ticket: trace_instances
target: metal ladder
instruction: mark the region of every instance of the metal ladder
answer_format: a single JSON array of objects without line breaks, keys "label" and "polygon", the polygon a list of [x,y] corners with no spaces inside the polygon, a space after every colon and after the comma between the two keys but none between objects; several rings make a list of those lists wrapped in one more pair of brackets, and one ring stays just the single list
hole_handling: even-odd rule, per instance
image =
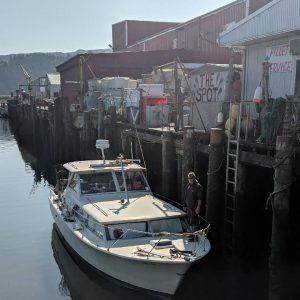
[{"label": "metal ladder", "polygon": [[[227,154],[226,172],[225,193],[225,213],[224,226],[225,256],[230,259],[232,258],[235,249],[234,244],[235,223],[236,201],[236,193],[238,174],[238,167],[240,144],[240,133],[242,109],[242,103],[234,103],[230,102],[230,112],[229,116],[233,115],[232,114],[232,105],[238,105],[238,114],[235,127],[234,136],[229,129],[228,135]],[[231,128],[231,117],[230,119],[229,128]]]}]

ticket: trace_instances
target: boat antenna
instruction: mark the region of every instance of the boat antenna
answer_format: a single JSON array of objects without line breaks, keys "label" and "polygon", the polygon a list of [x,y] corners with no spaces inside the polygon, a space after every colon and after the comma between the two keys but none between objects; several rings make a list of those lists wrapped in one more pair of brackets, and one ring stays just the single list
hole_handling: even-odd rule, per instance
[{"label": "boat antenna", "polygon": [[128,193],[127,184],[125,176],[123,161],[123,157],[121,154],[120,157],[121,168],[123,180],[125,192],[127,203],[129,203],[129,198]]},{"label": "boat antenna", "polygon": [[103,162],[104,166],[106,162],[105,160],[105,156],[104,151],[105,149],[109,149],[109,140],[99,139],[97,140],[96,141],[96,149],[100,149],[101,151]]},{"label": "boat antenna", "polygon": [[130,143],[131,153],[131,160],[133,163],[133,146],[132,139]]}]

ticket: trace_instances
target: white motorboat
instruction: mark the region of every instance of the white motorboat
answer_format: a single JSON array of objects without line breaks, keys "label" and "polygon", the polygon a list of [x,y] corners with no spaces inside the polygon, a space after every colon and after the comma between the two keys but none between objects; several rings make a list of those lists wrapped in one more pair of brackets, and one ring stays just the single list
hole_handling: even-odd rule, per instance
[{"label": "white motorboat", "polygon": [[[57,187],[51,190],[49,199],[52,215],[61,233],[69,246],[89,264],[106,274],[130,285],[157,292],[169,294],[174,294],[181,280],[190,267],[210,251],[210,244],[206,237],[206,228],[192,233],[185,219],[185,212],[166,202],[159,199],[154,196],[144,175],[144,168],[132,160],[126,160],[121,157],[115,160],[101,161],[77,161],[64,164],[64,168],[69,172],[68,179],[58,181]],[[98,140],[97,143],[108,144],[106,140]]]}]

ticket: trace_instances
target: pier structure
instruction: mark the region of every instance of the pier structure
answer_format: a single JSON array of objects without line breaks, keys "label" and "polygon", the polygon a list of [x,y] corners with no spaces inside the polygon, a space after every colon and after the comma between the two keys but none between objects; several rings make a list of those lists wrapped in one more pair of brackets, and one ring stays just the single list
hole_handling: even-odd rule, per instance
[{"label": "pier structure", "polygon": [[[154,188],[154,192],[182,205],[183,197],[183,190],[186,183],[186,174],[193,169],[204,188],[206,196],[204,215],[211,224],[211,241],[216,244],[216,249],[226,249],[228,241],[227,237],[226,224],[228,220],[234,224],[231,234],[232,242],[230,247],[235,256],[244,257],[252,246],[254,251],[269,250],[269,242],[272,242],[270,262],[277,259],[279,249],[284,249],[280,245],[283,235],[288,234],[288,228],[282,232],[282,228],[279,224],[284,219],[287,227],[290,220],[289,213],[290,199],[296,197],[292,188],[295,181],[299,180],[299,159],[298,148],[294,146],[295,138],[278,136],[276,145],[265,145],[241,139],[237,165],[237,180],[235,194],[235,206],[231,211],[231,216],[226,213],[225,188],[226,153],[226,142],[227,138],[222,128],[212,128],[210,133],[197,131],[191,126],[185,126],[181,131],[175,132],[173,127],[151,128],[127,123],[117,120],[116,108],[112,106],[105,115],[92,110],[77,114],[76,119],[82,119],[82,125],[78,128],[72,124],[62,127],[62,120],[58,117],[63,115],[61,102],[58,98],[53,105],[45,107],[35,107],[31,105],[16,106],[10,108],[10,116],[18,135],[25,143],[48,154],[48,159],[56,163],[76,159],[99,158],[94,146],[96,138],[109,139],[113,150],[107,155],[112,158],[121,153],[128,158],[140,158],[141,162],[146,164],[148,178]],[[267,211],[265,208],[269,194],[271,198]],[[254,244],[260,243],[259,249],[255,249]],[[276,209],[276,214],[271,212],[271,207]],[[255,217],[259,211],[260,218]],[[287,187],[284,192],[282,186]],[[98,117],[100,115],[100,128]],[[277,216],[282,213],[282,217]],[[69,135],[68,139],[64,138]]]}]

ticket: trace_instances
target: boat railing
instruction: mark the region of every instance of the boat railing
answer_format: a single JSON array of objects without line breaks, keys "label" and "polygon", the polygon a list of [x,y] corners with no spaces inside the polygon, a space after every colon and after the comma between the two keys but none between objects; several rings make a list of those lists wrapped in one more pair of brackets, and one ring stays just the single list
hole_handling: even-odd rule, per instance
[{"label": "boat railing", "polygon": [[[198,244],[203,240],[203,251],[205,251],[205,247],[206,239],[210,225],[208,222],[206,227],[201,229],[194,232],[175,233],[169,232],[157,232],[159,233],[148,232],[132,229],[127,229],[107,248],[107,252],[108,251],[127,235],[128,232],[140,233],[141,234],[147,235],[153,237],[159,237],[158,241],[154,244],[148,253],[147,258],[148,259],[151,254],[151,253],[155,248],[156,244],[160,242],[163,238],[172,236],[175,237],[187,237],[194,242],[194,254],[196,251],[196,242],[200,242]],[[199,235],[203,237],[203,239],[202,240],[198,238]],[[106,226],[104,227],[110,229],[112,227]]]}]

